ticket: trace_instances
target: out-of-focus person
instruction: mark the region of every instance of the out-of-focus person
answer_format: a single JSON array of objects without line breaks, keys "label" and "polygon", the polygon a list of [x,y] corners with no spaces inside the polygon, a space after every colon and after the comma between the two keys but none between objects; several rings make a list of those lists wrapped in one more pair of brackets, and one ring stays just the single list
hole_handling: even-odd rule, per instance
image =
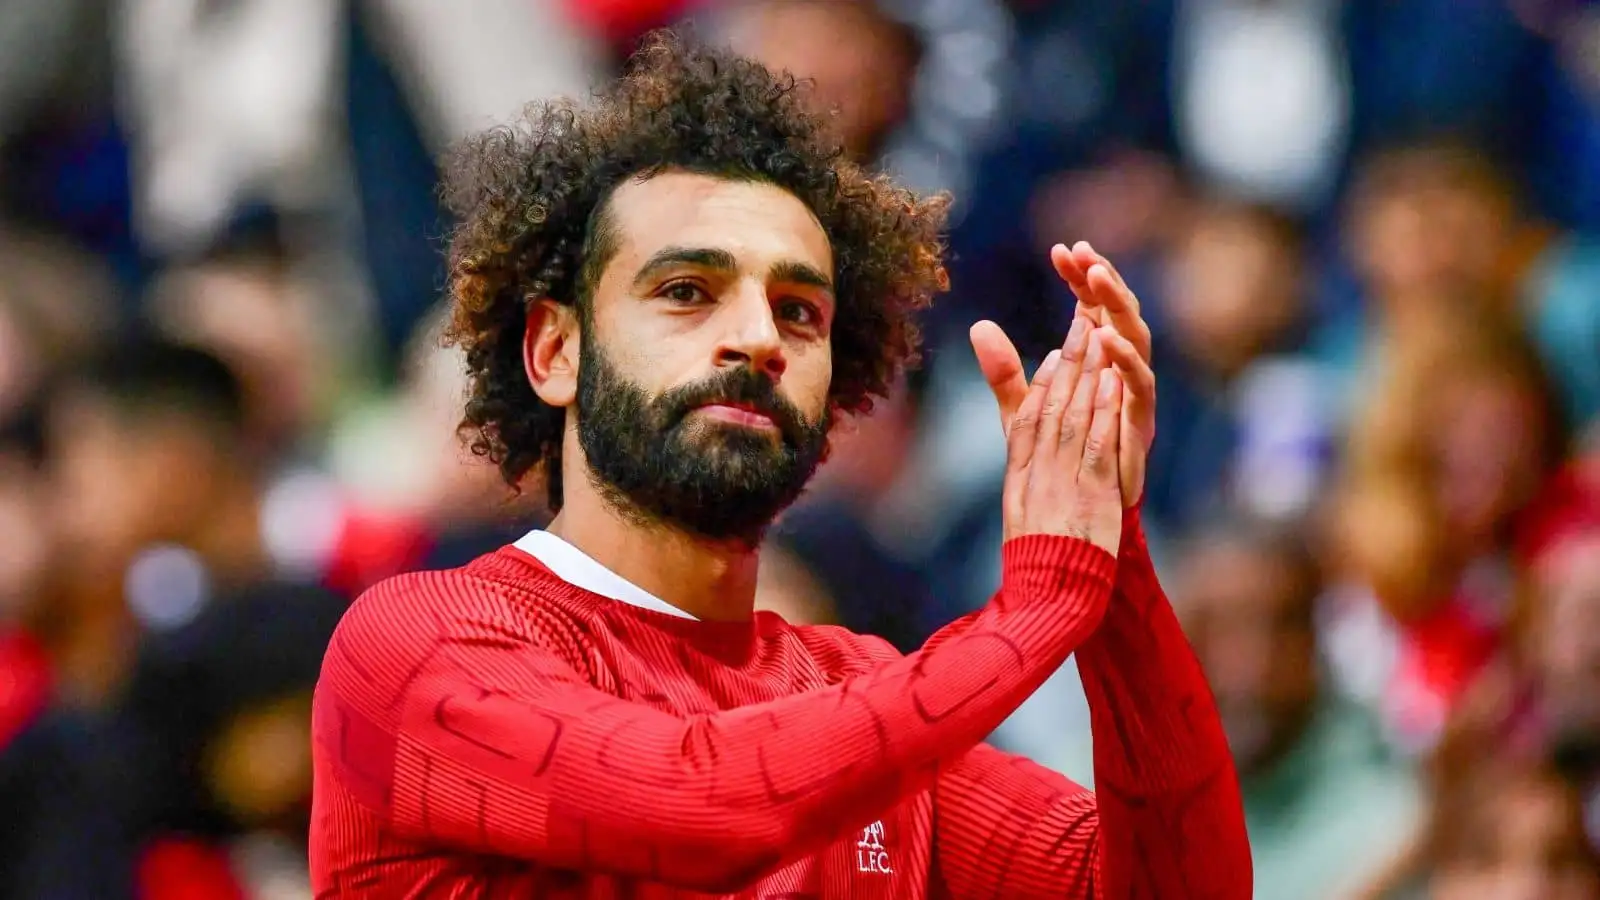
[{"label": "out-of-focus person", "polygon": [[104,339],[115,319],[110,282],[101,262],[69,242],[0,221],[0,271],[6,274],[0,282],[0,420],[34,399],[51,371],[91,351]]},{"label": "out-of-focus person", "polygon": [[836,127],[846,153],[861,163],[876,159],[890,133],[907,115],[919,52],[916,37],[908,27],[890,17],[872,0],[746,0],[729,4],[716,21],[735,50],[759,60],[775,71],[786,71],[815,84],[807,99]]},{"label": "out-of-focus person", "polygon": [[115,787],[119,771],[108,756],[97,721],[61,701],[50,650],[39,632],[39,619],[48,605],[48,580],[55,559],[53,533],[47,526],[50,495],[42,475],[45,453],[42,417],[34,407],[10,413],[0,424],[0,547],[6,548],[0,555],[0,811],[0,900],[109,900],[129,896],[127,845],[114,812],[103,803],[103,791]]},{"label": "out-of-focus person", "polygon": [[[1524,650],[1534,685],[1536,720],[1541,749],[1556,768],[1580,787],[1588,821],[1600,821],[1600,523],[1561,539],[1543,555],[1534,569]],[[1600,835],[1591,835],[1591,841],[1600,849]]]},{"label": "out-of-focus person", "polygon": [[1433,319],[1404,333],[1352,430],[1342,476],[1331,500],[1330,560],[1338,586],[1327,603],[1330,649],[1344,689],[1381,708],[1389,733],[1402,745],[1418,751],[1431,747],[1457,698],[1495,652],[1511,606],[1516,575],[1524,561],[1516,551],[1525,513],[1559,467],[1567,447],[1564,420],[1535,353],[1502,316],[1461,310],[1452,318]]},{"label": "out-of-focus person", "polygon": [[1438,814],[1443,829],[1429,885],[1430,900],[1588,900],[1600,894],[1600,867],[1586,838],[1581,805],[1572,786],[1549,771],[1491,770],[1462,786],[1460,799]]},{"label": "out-of-focus person", "polygon": [[[290,243],[294,225],[264,216],[243,222],[207,252],[168,270],[154,285],[147,302],[148,317],[161,335],[213,352],[238,374],[244,390],[245,437],[262,475],[262,539],[274,566],[351,597],[375,581],[414,566],[427,543],[416,521],[364,502],[358,491],[326,473],[320,437],[364,358],[374,349],[353,338],[350,320],[337,311],[338,293],[313,277]],[[387,471],[368,462],[366,470]]]},{"label": "out-of-focus person", "polygon": [[[1343,697],[1327,679],[1318,644],[1314,606],[1322,586],[1320,567],[1302,527],[1236,512],[1213,520],[1204,532],[1177,544],[1171,566],[1176,609],[1211,685],[1239,773],[1259,900],[1346,900],[1394,862],[1422,825],[1423,788],[1410,762],[1387,748],[1374,715]],[[1067,735],[1041,760],[1081,778],[1092,768],[1089,742]]]},{"label": "out-of-focus person", "polygon": [[1421,813],[1418,784],[1405,763],[1384,749],[1373,718],[1327,689],[1318,657],[1313,608],[1321,582],[1310,551],[1292,529],[1249,520],[1209,530],[1180,556],[1176,571],[1182,619],[1212,684],[1240,773],[1256,875],[1256,897],[1266,900],[1309,900],[1341,898],[1365,882],[1412,835]]},{"label": "out-of-focus person", "polygon": [[550,519],[542,504],[542,487],[534,476],[517,492],[507,487],[494,464],[464,447],[457,429],[460,408],[469,386],[460,349],[442,344],[442,334],[451,309],[442,303],[418,324],[404,352],[397,391],[344,417],[332,433],[327,463],[335,480],[345,488],[354,513],[368,523],[358,533],[368,541],[388,535],[387,540],[409,551],[393,558],[394,571],[453,568],[520,538],[531,527]]},{"label": "out-of-focus person", "polygon": [[1600,894],[1600,864],[1586,836],[1581,802],[1573,786],[1547,767],[1499,756],[1490,747],[1481,747],[1475,761],[1438,784],[1427,832],[1406,872],[1393,875],[1361,895],[1370,900],[1588,900]]},{"label": "out-of-focus person", "polygon": [[247,420],[246,388],[218,357],[186,345],[134,338],[68,376],[52,404],[50,430],[56,511],[75,582],[56,641],[65,682],[80,701],[103,709],[130,776],[104,802],[123,815],[137,854],[135,879],[142,896],[232,896],[281,882],[304,887],[304,838],[310,785],[309,707],[322,652],[345,605],[314,586],[280,577],[262,537],[262,471]]},{"label": "out-of-focus person", "polygon": [[1160,473],[1150,484],[1146,505],[1157,521],[1179,532],[1204,522],[1206,514],[1232,505],[1269,517],[1293,517],[1304,513],[1313,501],[1327,463],[1330,438],[1332,390],[1323,369],[1302,355],[1310,329],[1303,272],[1304,252],[1300,226],[1292,218],[1267,206],[1211,197],[1193,203],[1165,264],[1159,315],[1171,340],[1157,343],[1156,368],[1173,387],[1163,396],[1155,454]]},{"label": "out-of-focus person", "polygon": [[[1378,376],[1412,331],[1432,329],[1432,319],[1450,319],[1464,308],[1494,312],[1526,329],[1549,372],[1567,416],[1579,424],[1600,412],[1600,356],[1593,349],[1600,340],[1600,305],[1591,301],[1600,287],[1600,246],[1591,238],[1565,234],[1527,216],[1515,185],[1491,158],[1471,144],[1454,139],[1438,138],[1399,144],[1371,155],[1360,167],[1351,191],[1345,237],[1365,296],[1365,307],[1345,321],[1341,337],[1328,342],[1327,350],[1344,359],[1355,382]],[[1356,390],[1349,397],[1357,404],[1363,392]]]},{"label": "out-of-focus person", "polygon": [[274,455],[291,453],[325,417],[333,402],[332,389],[338,359],[360,358],[362,347],[349,348],[346,354],[335,354],[328,345],[339,332],[324,311],[329,300],[296,267],[278,222],[250,222],[208,252],[166,270],[153,284],[146,303],[150,323],[166,338],[202,348],[222,359],[238,376],[244,389],[248,434],[272,464]]}]

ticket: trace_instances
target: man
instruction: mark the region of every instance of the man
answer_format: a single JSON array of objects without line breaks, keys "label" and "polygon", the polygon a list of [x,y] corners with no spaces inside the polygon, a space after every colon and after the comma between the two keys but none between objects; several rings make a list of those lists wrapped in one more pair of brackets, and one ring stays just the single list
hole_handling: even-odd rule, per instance
[{"label": "man", "polygon": [[[947,627],[907,658],[877,639],[752,613],[761,536],[826,455],[829,423],[886,391],[916,347],[910,314],[941,287],[942,200],[921,200],[844,162],[792,85],[755,63],[656,38],[592,111],[559,104],[535,110],[525,130],[491,130],[457,157],[452,198],[464,220],[452,243],[453,338],[463,346],[472,382],[464,424],[512,484],[539,468],[556,515],[549,527],[458,570],[411,575],[380,584],[352,606],[329,648],[314,707],[313,883],[320,896],[1162,897],[1248,898],[1252,879],[1236,777],[1201,671],[1155,581],[1135,512],[1154,399],[1136,302],[1090,247],[1056,248],[1053,261],[1086,301],[1082,320],[1029,386],[1009,340],[988,324],[972,335],[1009,425],[1004,582],[988,607]],[[979,742],[1075,650],[1095,714],[1099,795]]]},{"label": "man", "polygon": [[1175,572],[1186,628],[1214,690],[1240,774],[1248,827],[1251,831],[1257,896],[1266,900],[1311,900],[1352,897],[1414,836],[1421,810],[1418,784],[1404,761],[1385,751],[1376,720],[1323,688],[1316,651],[1314,604],[1320,590],[1320,574],[1294,527],[1247,519],[1217,522],[1183,553]]},{"label": "man", "polygon": [[346,606],[337,596],[281,573],[272,563],[244,386],[228,365],[207,351],[160,339],[135,338],[67,374],[49,409],[51,497],[73,565],[65,571],[78,582],[64,607],[70,626],[54,635],[64,693],[103,709],[120,778],[91,801],[125,816],[124,828],[134,843],[136,894],[156,899],[178,895],[231,896],[277,882],[284,857],[302,867],[311,784],[310,703],[321,654]]}]

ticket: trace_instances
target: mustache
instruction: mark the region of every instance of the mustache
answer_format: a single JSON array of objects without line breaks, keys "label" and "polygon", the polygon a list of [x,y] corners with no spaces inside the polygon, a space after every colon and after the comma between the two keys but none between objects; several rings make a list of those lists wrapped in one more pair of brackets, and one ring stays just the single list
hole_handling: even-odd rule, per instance
[{"label": "mustache", "polygon": [[808,420],[803,413],[778,392],[774,381],[768,376],[747,366],[728,369],[712,377],[690,385],[681,386],[664,395],[659,402],[667,412],[670,425],[676,425],[698,407],[715,404],[725,404],[748,408],[771,418],[788,443],[798,445],[819,425]]}]

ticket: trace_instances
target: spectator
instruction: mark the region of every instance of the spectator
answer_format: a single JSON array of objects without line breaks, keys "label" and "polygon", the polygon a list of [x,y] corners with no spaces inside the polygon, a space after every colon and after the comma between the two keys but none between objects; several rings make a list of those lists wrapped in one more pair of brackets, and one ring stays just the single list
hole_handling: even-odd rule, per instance
[{"label": "spectator", "polygon": [[1489,752],[1440,789],[1414,873],[1407,879],[1379,886],[1366,895],[1374,900],[1412,900],[1425,897],[1437,900],[1584,900],[1600,894],[1600,866],[1586,838],[1581,806],[1572,786],[1546,768],[1504,761]]},{"label": "spectator", "polygon": [[873,2],[834,2],[811,0],[761,0],[733,4],[720,24],[737,51],[759,59],[772,68],[812,81],[811,96],[818,110],[832,115],[847,154],[864,163],[876,160],[890,134],[909,114],[911,88],[918,59],[917,40],[909,28],[885,15]]},{"label": "spectator", "polygon": [[1320,670],[1312,607],[1320,582],[1308,549],[1280,527],[1247,523],[1214,526],[1178,560],[1175,601],[1215,692],[1240,773],[1255,865],[1256,896],[1262,900],[1311,900],[1346,897],[1408,840],[1420,816],[1419,790],[1406,766],[1383,749],[1374,720],[1326,688]]},{"label": "spectator", "polygon": [[1588,820],[1600,814],[1600,528],[1591,527],[1562,539],[1545,553],[1535,568],[1525,650],[1535,691],[1542,750],[1559,771],[1579,785]]},{"label": "spectator", "polygon": [[1203,520],[1207,513],[1226,506],[1249,506],[1262,515],[1291,517],[1305,512],[1321,482],[1331,430],[1330,389],[1322,372],[1298,353],[1308,334],[1301,234],[1294,221],[1268,207],[1210,198],[1196,202],[1164,268],[1163,288],[1154,302],[1166,327],[1153,361],[1162,385],[1157,444],[1152,454],[1145,506],[1157,524],[1180,532]]},{"label": "spectator", "polygon": [[1426,328],[1429,317],[1449,317],[1462,307],[1497,311],[1525,325],[1550,372],[1568,415],[1580,423],[1600,412],[1600,354],[1593,352],[1600,338],[1600,305],[1591,301],[1600,286],[1600,253],[1591,240],[1559,232],[1525,219],[1514,184],[1488,157],[1469,144],[1439,139],[1400,145],[1373,155],[1361,169],[1352,192],[1348,241],[1367,295],[1366,316],[1373,330],[1361,339],[1346,320],[1342,348],[1337,339],[1328,346],[1350,366],[1361,355],[1381,369],[1385,352],[1407,329]]},{"label": "spectator", "polygon": [[0,557],[0,810],[0,900],[100,900],[130,896],[127,846],[118,821],[102,800],[119,775],[102,743],[104,737],[95,720],[64,704],[57,692],[53,663],[37,629],[54,560],[52,532],[44,526],[49,495],[41,477],[45,451],[40,416],[19,412],[0,432],[0,545],[7,549]]},{"label": "spectator", "polygon": [[[122,813],[136,846],[142,895],[158,898],[180,890],[242,890],[248,882],[285,878],[278,863],[256,873],[242,842],[265,835],[290,848],[303,841],[309,793],[309,693],[319,671],[321,652],[344,609],[337,599],[309,586],[278,579],[262,539],[259,467],[247,434],[244,390],[239,381],[216,357],[182,345],[143,340],[126,344],[68,378],[52,409],[51,434],[61,519],[77,570],[84,576],[62,648],[68,677],[80,696],[103,707],[112,721],[120,755],[137,774],[100,801]],[[303,873],[303,850],[267,855],[287,858]],[[170,870],[174,859],[184,860],[181,879]]]},{"label": "spectator", "polygon": [[1511,604],[1519,515],[1558,468],[1567,447],[1562,418],[1532,350],[1499,317],[1460,311],[1455,319],[1432,320],[1395,336],[1395,351],[1352,431],[1342,480],[1332,500],[1332,553],[1338,581],[1345,587],[1329,599],[1330,643],[1339,676],[1349,690],[1381,706],[1394,738],[1415,751],[1432,746],[1455,699],[1494,652]]}]

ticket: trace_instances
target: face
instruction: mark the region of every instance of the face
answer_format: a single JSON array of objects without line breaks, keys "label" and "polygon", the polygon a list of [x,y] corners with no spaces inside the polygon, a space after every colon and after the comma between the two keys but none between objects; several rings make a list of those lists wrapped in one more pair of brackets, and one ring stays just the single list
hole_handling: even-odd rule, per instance
[{"label": "face", "polygon": [[1227,373],[1244,365],[1291,327],[1301,311],[1296,282],[1296,263],[1289,245],[1268,225],[1244,213],[1224,209],[1204,211],[1178,249],[1166,273],[1177,335],[1187,355],[1204,366]]},{"label": "face", "polygon": [[196,440],[187,439],[180,428],[157,417],[135,422],[96,397],[80,393],[67,396],[52,410],[50,432],[55,502],[51,504],[63,540],[79,551],[108,559],[123,559],[150,543],[181,538],[185,523],[198,517],[211,501],[209,471]]},{"label": "face", "polygon": [[253,426],[276,439],[284,439],[304,428],[317,412],[318,395],[328,376],[330,354],[319,352],[315,309],[320,299],[285,277],[250,266],[216,265],[198,267],[175,276],[170,290],[159,296],[155,312],[164,328],[213,351],[229,362],[244,382]]},{"label": "face", "polygon": [[787,71],[814,84],[811,99],[816,109],[836,126],[848,151],[857,159],[868,157],[884,135],[905,115],[915,63],[906,42],[867,4],[834,2],[830,0],[771,0],[759,3],[735,5],[731,11],[730,38],[736,50],[757,59],[775,71]]},{"label": "face", "polygon": [[1390,303],[1418,296],[1441,295],[1449,298],[1462,291],[1474,292],[1487,288],[1494,276],[1494,268],[1510,236],[1510,219],[1506,205],[1486,190],[1466,185],[1426,184],[1395,190],[1391,195],[1373,200],[1358,217],[1353,230],[1362,267],[1381,303]]},{"label": "face", "polygon": [[1438,491],[1444,518],[1454,541],[1465,547],[1488,538],[1536,491],[1541,475],[1541,446],[1545,429],[1535,402],[1515,381],[1501,377],[1481,376],[1458,380],[1446,386],[1433,403],[1439,422],[1433,433],[1434,453],[1439,465]]},{"label": "face", "polygon": [[1232,751],[1245,775],[1268,764],[1296,741],[1316,697],[1314,645],[1309,605],[1312,599],[1290,562],[1267,550],[1225,544],[1201,548],[1184,561],[1181,582],[1185,625],[1214,690]]},{"label": "face", "polygon": [[620,187],[609,206],[618,249],[595,287],[587,323],[582,323],[576,378],[577,437],[594,487],[620,510],[715,540],[755,541],[778,513],[798,497],[826,451],[832,361],[829,335],[834,312],[832,253],[823,230],[802,202],[778,188],[672,172]]},{"label": "face", "polygon": [[1438,868],[1429,888],[1433,900],[1582,900],[1600,893],[1600,883],[1587,852],[1575,798],[1557,782],[1549,779],[1517,778],[1498,785],[1481,808],[1468,812],[1460,848]]}]

